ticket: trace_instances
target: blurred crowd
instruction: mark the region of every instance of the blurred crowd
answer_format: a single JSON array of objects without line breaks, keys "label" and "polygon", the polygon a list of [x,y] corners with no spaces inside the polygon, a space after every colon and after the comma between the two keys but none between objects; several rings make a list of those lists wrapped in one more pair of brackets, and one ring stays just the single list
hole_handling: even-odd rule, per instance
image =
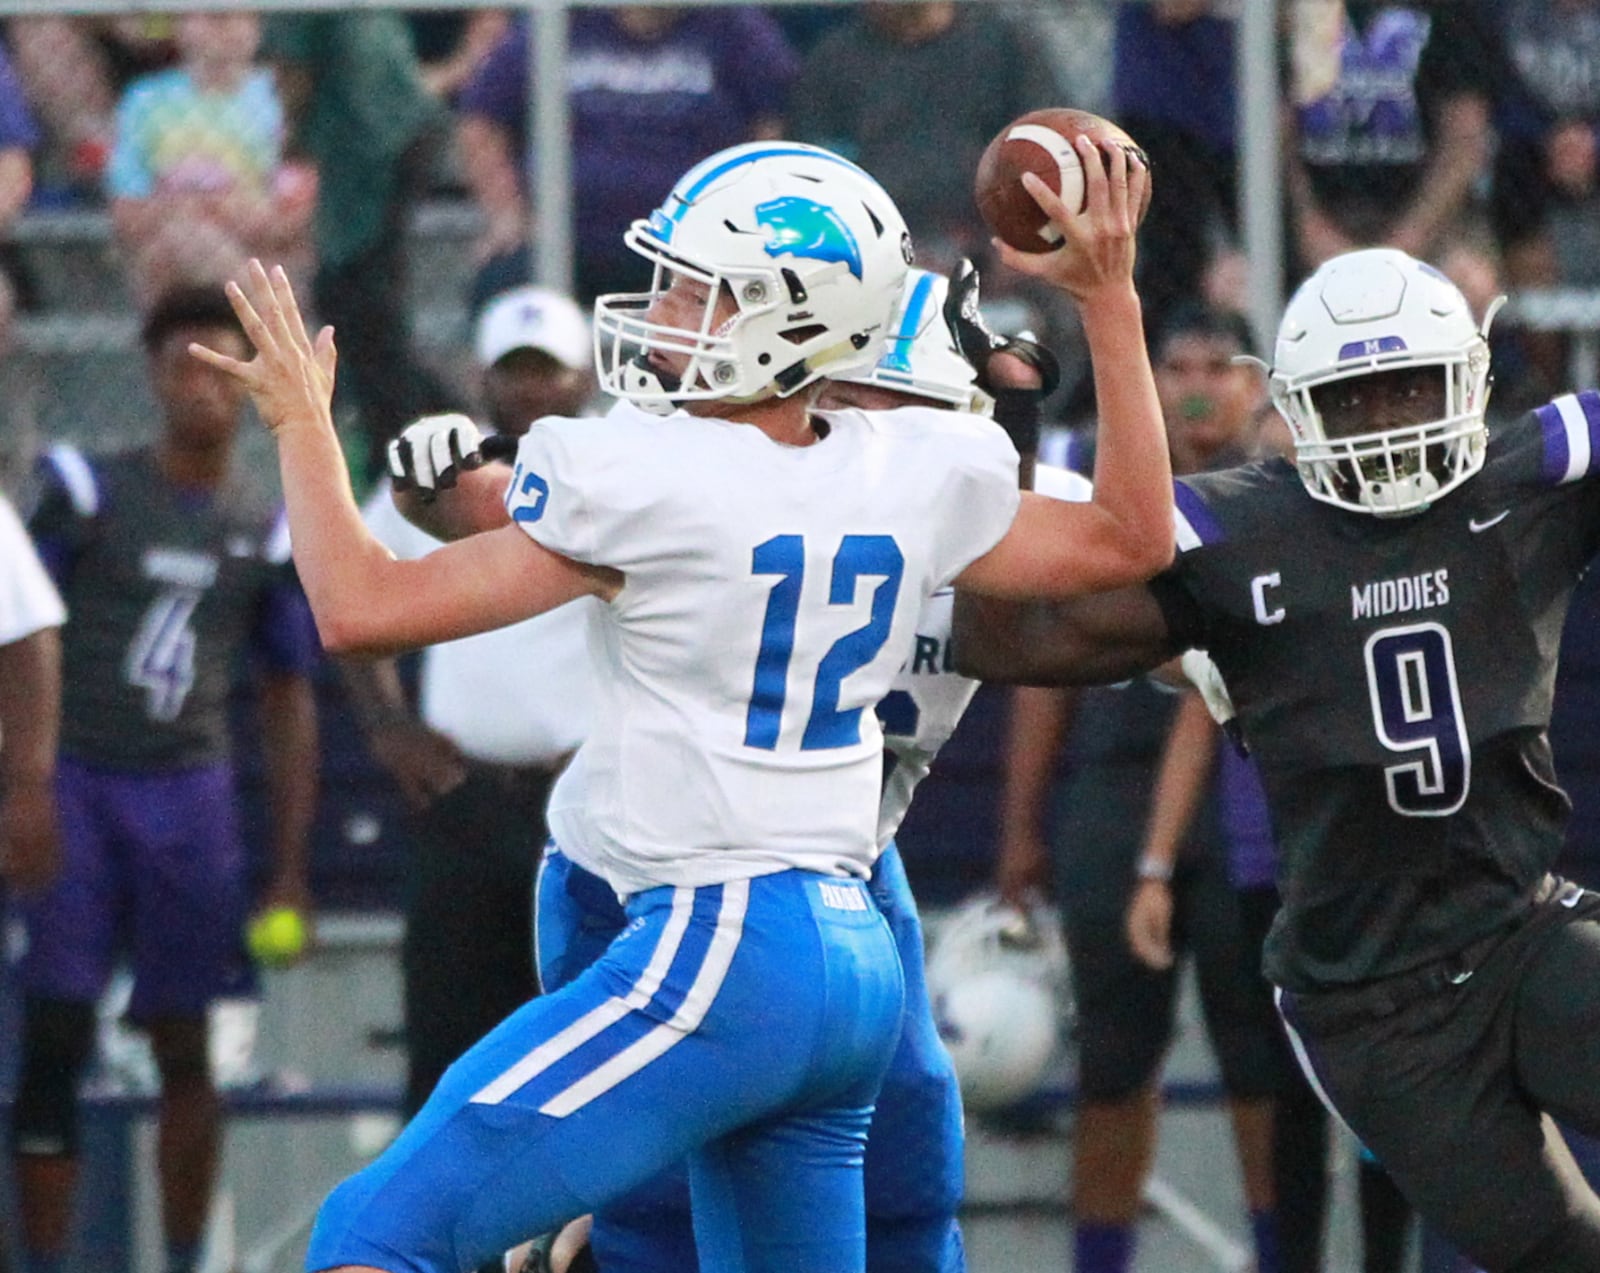
[{"label": "blurred crowd", "polygon": [[[23,236],[2,233],[31,215],[66,209],[105,210],[131,302],[144,310],[168,286],[228,278],[250,254],[282,262],[308,289],[324,319],[361,334],[347,354],[350,404],[367,436],[381,440],[418,412],[454,403],[451,383],[414,354],[403,231],[418,202],[435,198],[472,208],[479,224],[466,307],[530,278],[535,244],[527,15],[490,8],[269,15],[12,16],[0,24],[0,341],[9,340],[10,312],[42,304]],[[782,136],[827,145],[861,161],[904,208],[927,268],[988,251],[969,191],[975,160],[1001,123],[1039,104],[1074,104],[1113,116],[1144,144],[1158,175],[1139,279],[1153,316],[1197,293],[1230,308],[1245,304],[1239,216],[1235,55],[1237,5],[1225,0],[868,1],[858,6],[623,6],[574,10],[566,65],[572,125],[574,284],[577,300],[637,285],[620,234],[694,158],[739,140]],[[1472,295],[1596,282],[1596,128],[1600,121],[1596,6],[1588,0],[1371,3],[1295,0],[1280,6],[1286,284],[1353,244],[1387,243],[1435,260]],[[1564,334],[1519,332],[1501,398],[1537,401],[1562,381]],[[1016,322],[1062,338],[1081,373],[1069,317],[1018,284],[997,278],[991,286]],[[1071,374],[1057,406],[1086,417],[1089,387]]]}]

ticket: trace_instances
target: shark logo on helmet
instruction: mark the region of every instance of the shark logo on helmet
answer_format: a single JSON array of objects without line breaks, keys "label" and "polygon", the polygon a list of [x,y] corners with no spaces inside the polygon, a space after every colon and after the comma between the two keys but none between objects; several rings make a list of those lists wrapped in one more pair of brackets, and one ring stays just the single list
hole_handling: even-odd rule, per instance
[{"label": "shark logo on helmet", "polygon": [[767,232],[766,253],[773,257],[786,255],[804,259],[845,263],[854,277],[861,280],[863,272],[861,251],[854,235],[836,211],[813,200],[797,196],[784,196],[759,204],[755,209],[757,223]]}]

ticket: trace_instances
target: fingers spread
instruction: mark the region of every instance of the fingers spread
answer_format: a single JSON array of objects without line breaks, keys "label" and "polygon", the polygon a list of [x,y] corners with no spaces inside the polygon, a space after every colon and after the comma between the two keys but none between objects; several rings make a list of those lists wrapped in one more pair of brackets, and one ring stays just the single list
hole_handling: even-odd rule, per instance
[{"label": "fingers spread", "polygon": [[248,337],[258,353],[267,354],[277,352],[277,343],[253,303],[238,283],[230,280],[225,286],[225,291]]}]

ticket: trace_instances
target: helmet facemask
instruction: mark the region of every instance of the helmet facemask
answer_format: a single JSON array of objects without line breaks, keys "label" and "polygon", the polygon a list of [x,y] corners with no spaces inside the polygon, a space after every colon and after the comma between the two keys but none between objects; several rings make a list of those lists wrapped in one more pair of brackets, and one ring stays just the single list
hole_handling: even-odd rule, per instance
[{"label": "helmet facemask", "polygon": [[[909,236],[887,196],[862,171],[826,151],[790,143],[754,144],[723,152],[691,170],[651,218],[635,222],[624,237],[630,248],[653,264],[650,291],[602,296],[595,305],[596,362],[602,389],[663,414],[688,401],[754,402],[793,394],[826,374],[872,364],[882,351],[888,317],[910,257]],[[695,327],[674,327],[648,317],[675,278],[689,278],[706,286],[709,302]],[[719,321],[717,298],[729,296],[736,307]],[[663,370],[661,354],[685,364],[674,373]]]},{"label": "helmet facemask", "polygon": [[[1475,475],[1485,460],[1487,431],[1484,420],[1489,362],[1486,343],[1461,356],[1431,364],[1444,381],[1443,413],[1436,418],[1386,429],[1332,436],[1317,401],[1343,381],[1386,373],[1383,364],[1362,367],[1286,390],[1274,385],[1274,401],[1294,432],[1296,465],[1311,495],[1344,508],[1380,516],[1398,516],[1419,512]],[[1408,359],[1399,368],[1409,370],[1431,365]]]},{"label": "helmet facemask", "polygon": [[[1287,308],[1278,337],[1270,381],[1273,402],[1292,429],[1298,472],[1309,495],[1337,507],[1382,517],[1419,513],[1479,472],[1486,456],[1490,359],[1487,332],[1498,302],[1478,326],[1459,290],[1434,268],[1393,249],[1364,249],[1330,260],[1300,287]],[[1380,411],[1370,425],[1362,422],[1360,402],[1339,408],[1338,398],[1369,378],[1406,378],[1415,389],[1430,373],[1442,378],[1442,392],[1430,392],[1431,403],[1408,404],[1412,413]]]}]

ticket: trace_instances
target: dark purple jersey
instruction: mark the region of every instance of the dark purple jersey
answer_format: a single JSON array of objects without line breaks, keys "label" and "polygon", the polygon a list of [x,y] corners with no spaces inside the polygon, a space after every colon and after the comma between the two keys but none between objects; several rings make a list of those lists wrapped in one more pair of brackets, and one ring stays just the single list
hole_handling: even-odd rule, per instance
[{"label": "dark purple jersey", "polygon": [[1600,542],[1600,504],[1592,478],[1600,451],[1600,396],[1589,392],[1562,398],[1492,433],[1484,471],[1421,515],[1386,519],[1341,510],[1311,499],[1290,464],[1278,461],[1185,479],[1178,486],[1180,558],[1153,586],[1178,640],[1207,648],[1227,681],[1263,777],[1281,854],[1283,908],[1266,947],[1267,974],[1293,990],[1357,982],[1411,968],[1454,951],[1517,912],[1561,848],[1569,801],[1556,784],[1547,736],[1558,647],[1571,592]]},{"label": "dark purple jersey", "polygon": [[314,629],[292,573],[277,507],[267,494],[235,476],[213,493],[181,489],[166,480],[150,450],[90,457],[58,446],[45,458],[46,486],[29,526],[68,606],[64,634],[62,752],[79,760],[120,769],[155,770],[208,764],[228,756],[227,696],[242,656],[253,652],[280,669],[306,670],[318,654]]}]

